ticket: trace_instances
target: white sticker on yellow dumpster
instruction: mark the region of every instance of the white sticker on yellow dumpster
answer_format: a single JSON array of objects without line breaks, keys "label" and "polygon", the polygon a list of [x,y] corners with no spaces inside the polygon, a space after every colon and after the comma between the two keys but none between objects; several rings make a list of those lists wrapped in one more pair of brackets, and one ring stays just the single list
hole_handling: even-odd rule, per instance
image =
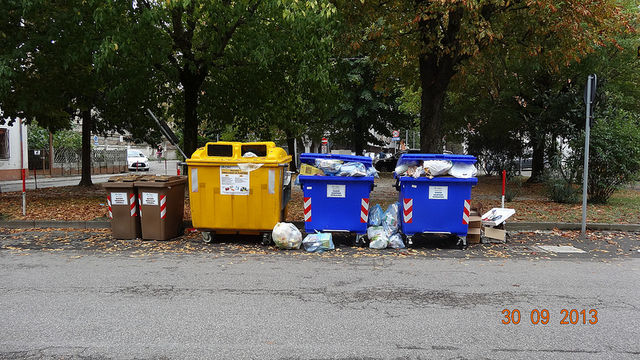
[{"label": "white sticker on yellow dumpster", "polygon": [[446,186],[429,186],[429,199],[442,200],[447,200],[448,198],[448,187]]},{"label": "white sticker on yellow dumpster", "polygon": [[345,198],[346,196],[346,186],[344,185],[334,185],[328,184],[327,187],[327,197],[330,198]]},{"label": "white sticker on yellow dumpster", "polygon": [[111,195],[111,204],[114,205],[128,205],[127,194],[126,192],[112,192]]},{"label": "white sticker on yellow dumpster", "polygon": [[158,193],[154,193],[144,192],[142,194],[142,204],[145,205],[153,205],[157,206],[158,204]]},{"label": "white sticker on yellow dumpster", "polygon": [[220,193],[223,195],[249,195],[250,191],[250,175],[248,171],[242,171],[238,166],[220,166]]}]

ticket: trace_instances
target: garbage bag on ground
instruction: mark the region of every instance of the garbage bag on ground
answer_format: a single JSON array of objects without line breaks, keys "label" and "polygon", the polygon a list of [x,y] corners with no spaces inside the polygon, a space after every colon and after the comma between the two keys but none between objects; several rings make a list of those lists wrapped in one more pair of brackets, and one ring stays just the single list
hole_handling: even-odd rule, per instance
[{"label": "garbage bag on ground", "polygon": [[395,249],[400,249],[405,248],[405,245],[403,241],[402,237],[400,233],[394,233],[389,239],[388,247]]},{"label": "garbage bag on ground", "polygon": [[311,165],[303,163],[301,164],[300,165],[300,175],[311,176],[317,175],[321,176],[325,173],[320,169]]},{"label": "garbage bag on ground", "polygon": [[429,169],[429,173],[433,176],[437,176],[444,175],[451,169],[453,165],[452,161],[446,160],[426,160],[423,162],[423,166],[425,169]]},{"label": "garbage bag on ground", "polygon": [[367,171],[366,176],[371,176],[375,178],[379,178],[379,175],[377,170],[372,166],[368,168],[367,167]]},{"label": "garbage bag on ground", "polygon": [[278,248],[285,249],[299,249],[302,242],[302,235],[296,226],[291,223],[278,222],[274,227],[272,233],[272,237],[275,244]]},{"label": "garbage bag on ground", "polygon": [[381,226],[372,226],[367,229],[367,236],[369,240],[369,247],[375,249],[383,249],[387,247],[389,240],[388,236],[385,231],[385,229]]},{"label": "garbage bag on ground", "polygon": [[375,204],[369,212],[368,225],[371,226],[381,226],[384,212],[379,204]]},{"label": "garbage bag on ground", "polygon": [[457,178],[469,178],[477,176],[477,171],[476,167],[472,164],[457,162],[456,161],[448,172],[448,174]]},{"label": "garbage bag on ground", "polygon": [[314,234],[308,234],[302,242],[303,245],[306,251],[311,252],[323,252],[329,250],[334,250],[335,248],[334,244],[332,240],[332,233],[316,233]]},{"label": "garbage bag on ground", "polygon": [[390,236],[398,231],[398,221],[399,217],[398,210],[399,208],[398,203],[393,203],[388,207],[383,216],[382,225],[387,235]]},{"label": "garbage bag on ground", "polygon": [[357,162],[348,162],[341,165],[337,174],[339,176],[362,177],[367,175],[367,171],[363,163]]},{"label": "garbage bag on ground", "polygon": [[342,166],[343,161],[339,160],[331,159],[315,159],[315,166],[323,171],[325,175],[329,175],[329,176],[337,174],[340,170],[341,164]]}]

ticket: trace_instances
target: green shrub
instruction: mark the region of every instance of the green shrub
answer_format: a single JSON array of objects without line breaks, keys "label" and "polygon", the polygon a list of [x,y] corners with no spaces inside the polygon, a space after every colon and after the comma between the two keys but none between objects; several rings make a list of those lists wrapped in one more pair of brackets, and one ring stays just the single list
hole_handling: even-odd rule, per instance
[{"label": "green shrub", "polygon": [[548,197],[553,201],[559,203],[575,204],[581,202],[581,189],[574,185],[570,184],[563,180],[554,179],[550,179],[545,182]]}]

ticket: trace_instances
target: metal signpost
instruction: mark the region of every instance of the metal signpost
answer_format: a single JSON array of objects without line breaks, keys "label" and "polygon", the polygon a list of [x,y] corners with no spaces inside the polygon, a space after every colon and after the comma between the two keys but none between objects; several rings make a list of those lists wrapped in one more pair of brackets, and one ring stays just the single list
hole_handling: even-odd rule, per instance
[{"label": "metal signpost", "polygon": [[587,86],[585,90],[584,100],[586,104],[585,140],[584,159],[583,186],[582,213],[581,235],[582,239],[586,238],[586,228],[587,206],[587,197],[589,154],[589,150],[590,130],[592,123],[592,104],[595,98],[597,83],[597,76],[593,74],[588,76]]},{"label": "metal signpost", "polygon": [[324,153],[328,153],[328,139],[325,137],[323,137],[321,141],[321,152]]}]

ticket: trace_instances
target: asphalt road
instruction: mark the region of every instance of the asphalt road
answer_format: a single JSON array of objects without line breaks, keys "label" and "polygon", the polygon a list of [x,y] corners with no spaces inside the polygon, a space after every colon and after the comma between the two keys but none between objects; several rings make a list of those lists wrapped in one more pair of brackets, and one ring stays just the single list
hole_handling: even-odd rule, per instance
[{"label": "asphalt road", "polygon": [[[456,259],[365,257],[261,255],[243,254],[161,254],[139,257],[132,252],[95,253],[87,251],[13,251],[5,249],[0,254],[0,359],[27,358],[129,359],[174,358],[322,359],[502,359],[523,358],[628,359],[640,357],[640,258],[597,260],[566,259],[544,260],[522,259]],[[587,324],[561,324],[563,309],[587,309]],[[531,325],[530,310],[545,308],[551,313],[548,325]],[[520,309],[520,324],[502,325],[503,309]],[[588,324],[590,308],[597,310],[597,324]]]}]

